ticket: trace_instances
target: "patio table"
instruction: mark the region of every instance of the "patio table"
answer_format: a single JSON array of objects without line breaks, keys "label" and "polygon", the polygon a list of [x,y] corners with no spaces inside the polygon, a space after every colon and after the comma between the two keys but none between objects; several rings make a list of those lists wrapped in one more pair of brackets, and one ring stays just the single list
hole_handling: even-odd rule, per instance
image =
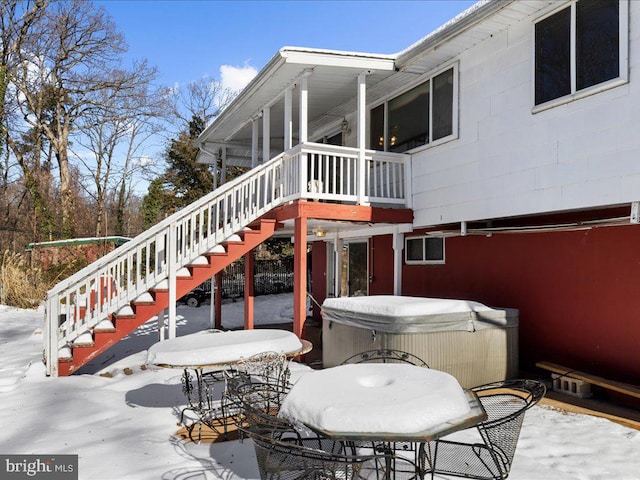
[{"label": "patio table", "polygon": [[[279,415],[292,421],[301,423],[312,430],[331,439],[345,441],[358,445],[369,442],[376,448],[394,453],[396,444],[404,442],[418,445],[419,452],[424,452],[425,444],[453,432],[474,426],[487,419],[487,415],[476,394],[461,387],[455,378],[445,372],[404,364],[350,364],[308,373],[293,386],[283,402]],[[414,463],[416,477],[422,478],[430,471],[416,459]],[[391,476],[394,465],[388,464],[387,475]],[[418,453],[417,458],[423,459],[428,457]]]},{"label": "patio table", "polygon": [[[201,421],[217,432],[218,422],[226,435],[228,426],[223,412],[217,412],[221,415],[210,415],[213,411],[212,400],[208,388],[214,383],[224,380],[224,373],[229,368],[255,355],[265,352],[276,352],[290,358],[310,352],[313,347],[309,341],[300,339],[292,332],[276,329],[259,329],[230,331],[207,330],[159,342],[150,347],[147,354],[147,364],[168,368],[183,369],[183,387],[188,400],[188,406],[182,411],[191,410],[201,415]],[[204,370],[212,370],[206,374]]]}]

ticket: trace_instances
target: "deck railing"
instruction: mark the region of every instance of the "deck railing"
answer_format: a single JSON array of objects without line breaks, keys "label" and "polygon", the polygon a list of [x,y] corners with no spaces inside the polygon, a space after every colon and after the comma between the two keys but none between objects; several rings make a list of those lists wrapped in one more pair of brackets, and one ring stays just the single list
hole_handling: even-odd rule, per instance
[{"label": "deck railing", "polygon": [[408,205],[409,164],[407,156],[310,143],[297,146],[222,186],[174,214],[60,283],[48,292],[46,303],[45,336],[45,355],[48,375],[56,375],[59,350],[130,304],[150,289],[168,281],[169,290],[175,289],[176,272],[247,226],[280,204],[297,199],[321,199],[345,202],[397,204]]}]

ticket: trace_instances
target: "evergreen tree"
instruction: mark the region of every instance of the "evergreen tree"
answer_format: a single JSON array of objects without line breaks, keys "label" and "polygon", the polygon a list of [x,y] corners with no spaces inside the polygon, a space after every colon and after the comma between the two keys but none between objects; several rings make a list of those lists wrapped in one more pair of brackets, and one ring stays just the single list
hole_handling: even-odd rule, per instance
[{"label": "evergreen tree", "polygon": [[165,187],[170,191],[174,199],[174,206],[180,209],[212,191],[214,183],[213,176],[206,165],[195,163],[198,150],[194,143],[205,126],[202,119],[194,115],[187,128],[179,134],[178,138],[171,140],[166,152],[165,157],[168,166],[163,178]]}]

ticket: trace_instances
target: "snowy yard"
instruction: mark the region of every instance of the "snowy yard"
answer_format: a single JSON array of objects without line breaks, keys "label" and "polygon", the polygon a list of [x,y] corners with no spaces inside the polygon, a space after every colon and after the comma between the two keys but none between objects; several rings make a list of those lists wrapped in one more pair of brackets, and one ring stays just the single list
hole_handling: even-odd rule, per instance
[{"label": "snowy yard", "polygon": [[[124,479],[139,480],[258,479],[258,473],[251,442],[234,441],[216,444],[195,444],[182,441],[173,435],[178,430],[177,415],[184,403],[179,370],[143,367],[147,350],[156,340],[155,322],[150,322],[84,369],[85,374],[64,378],[45,378],[42,362],[42,312],[0,307],[0,454],[79,454],[79,479],[103,480]],[[587,480],[640,480],[640,432],[605,420],[583,415],[567,414],[537,405],[527,413],[510,479],[517,480]],[[279,323],[292,321],[292,294],[255,297],[256,322]],[[193,308],[179,306],[179,336],[209,327],[208,307]],[[242,325],[242,302],[223,305],[224,327],[233,327]],[[89,373],[109,372],[110,378]]]}]

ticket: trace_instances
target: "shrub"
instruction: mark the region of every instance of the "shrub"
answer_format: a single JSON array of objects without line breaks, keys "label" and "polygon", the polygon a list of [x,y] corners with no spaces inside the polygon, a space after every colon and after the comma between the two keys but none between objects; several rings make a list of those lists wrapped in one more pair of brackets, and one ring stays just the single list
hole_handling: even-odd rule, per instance
[{"label": "shrub", "polygon": [[0,266],[0,303],[21,308],[36,308],[45,298],[50,285],[44,278],[43,272],[37,268],[32,268],[21,254],[8,251],[4,252]]}]

